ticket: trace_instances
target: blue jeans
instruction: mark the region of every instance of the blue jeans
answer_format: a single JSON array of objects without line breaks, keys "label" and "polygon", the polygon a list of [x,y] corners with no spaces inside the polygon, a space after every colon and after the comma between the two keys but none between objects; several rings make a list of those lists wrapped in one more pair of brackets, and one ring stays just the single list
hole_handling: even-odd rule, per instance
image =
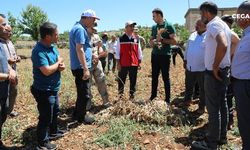
[{"label": "blue jeans", "polygon": [[88,80],[84,80],[82,79],[83,75],[83,69],[78,69],[76,70],[72,70],[72,72],[75,78],[75,82],[77,90],[77,98],[75,106],[75,111],[74,109],[73,117],[80,122],[84,121],[85,116],[86,114],[86,110],[87,102],[90,101],[90,92],[89,94],[90,82],[88,78]]},{"label": "blue jeans", "polygon": [[166,96],[165,101],[168,103],[170,103],[170,80],[169,76],[170,60],[171,56],[167,55],[156,55],[152,54],[151,56],[152,74],[151,94],[151,97],[156,97],[157,95],[158,79],[161,71],[162,75],[162,78],[164,82],[165,96]]},{"label": "blue jeans", "polygon": [[209,146],[209,147],[213,148],[217,148],[219,140],[227,139],[226,138],[227,131],[228,115],[228,110],[226,97],[227,85],[228,77],[229,73],[227,68],[226,70],[221,70],[220,73],[221,77],[224,81],[220,81],[215,78],[212,72],[213,71],[206,71],[205,74],[205,80],[204,84],[205,92],[205,99],[208,112],[208,134],[207,138]]},{"label": "blue jeans", "polygon": [[233,83],[233,91],[235,95],[236,101],[236,106],[238,122],[239,131],[242,139],[242,144],[243,150],[250,150],[250,116],[249,112],[250,106],[250,80],[234,80]]},{"label": "blue jeans", "polygon": [[33,87],[31,87],[31,92],[33,95],[37,103],[37,107],[39,112],[39,119],[37,127],[37,133],[38,143],[41,144],[49,140],[49,132],[52,134],[57,133],[58,128],[57,125],[57,119],[59,112],[58,92],[59,91],[42,91],[37,89]]}]

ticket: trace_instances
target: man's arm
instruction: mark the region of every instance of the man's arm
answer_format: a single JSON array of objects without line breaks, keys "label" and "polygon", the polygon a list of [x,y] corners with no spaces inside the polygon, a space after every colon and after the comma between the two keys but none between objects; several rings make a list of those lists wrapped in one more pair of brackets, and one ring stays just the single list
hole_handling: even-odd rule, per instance
[{"label": "man's arm", "polygon": [[59,65],[63,63],[63,59],[60,57],[59,57],[56,63],[52,65],[48,66],[43,66],[39,68],[44,75],[47,76],[48,76],[54,73],[59,69]]},{"label": "man's arm", "polygon": [[161,44],[165,44],[176,45],[177,43],[177,41],[176,34],[171,34],[169,35],[170,39],[168,39],[162,38],[161,42],[163,43]]},{"label": "man's arm", "polygon": [[82,44],[78,44],[77,42],[76,46],[76,50],[78,58],[82,66],[83,70],[83,78],[81,79],[86,80],[90,78],[90,73],[88,69],[86,60],[85,55],[84,48]]},{"label": "man's arm", "polygon": [[230,57],[231,55],[231,60],[232,60],[236,47],[240,39],[236,33],[234,32],[232,32],[231,39],[231,48],[230,55],[231,53]]},{"label": "man's arm", "polygon": [[228,44],[226,38],[226,36],[224,32],[220,32],[216,37],[217,46],[216,49],[215,57],[213,65],[213,73],[216,79],[221,80],[222,80],[219,76],[219,66],[226,53]]}]

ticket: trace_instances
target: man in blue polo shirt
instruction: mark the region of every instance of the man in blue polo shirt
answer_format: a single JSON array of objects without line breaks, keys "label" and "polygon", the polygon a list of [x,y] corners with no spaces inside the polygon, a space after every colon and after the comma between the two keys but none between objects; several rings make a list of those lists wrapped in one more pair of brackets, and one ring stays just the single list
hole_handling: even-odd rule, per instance
[{"label": "man in blue polo shirt", "polygon": [[59,56],[59,52],[53,44],[57,42],[58,38],[58,33],[56,25],[52,23],[46,22],[40,28],[40,33],[41,39],[36,45],[32,51],[32,55],[31,57],[33,65],[33,77],[34,81],[31,87],[31,91],[37,103],[37,107],[39,112],[39,121],[37,127],[37,136],[38,144],[37,149],[44,149],[53,150],[57,148],[56,144],[51,144],[48,140],[63,136],[63,132],[57,128],[57,118],[59,113],[59,109],[58,92],[60,87],[61,81],[60,82],[61,73],[59,73],[65,69],[65,65],[62,58]]},{"label": "man in blue polo shirt", "polygon": [[69,39],[70,43],[70,59],[71,69],[73,74],[75,78],[75,82],[77,90],[77,98],[73,115],[73,118],[77,120],[79,122],[83,122],[89,124],[93,123],[95,119],[91,117],[86,114],[86,107],[87,103],[90,99],[89,90],[90,86],[89,85],[90,72],[89,69],[91,68],[92,58],[92,52],[90,44],[90,38],[88,35],[87,28],[92,27],[93,27],[96,19],[98,19],[94,11],[90,9],[84,11],[79,22],[76,23],[71,30]]}]

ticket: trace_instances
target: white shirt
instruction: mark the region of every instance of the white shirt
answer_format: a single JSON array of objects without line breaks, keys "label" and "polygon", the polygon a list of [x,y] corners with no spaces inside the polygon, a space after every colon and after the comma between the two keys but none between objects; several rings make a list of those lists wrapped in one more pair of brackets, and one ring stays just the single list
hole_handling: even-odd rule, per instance
[{"label": "white shirt", "polygon": [[110,53],[114,54],[116,51],[117,44],[117,40],[116,39],[113,43],[112,39],[109,43],[108,41],[108,53]]},{"label": "white shirt", "polygon": [[212,70],[215,57],[216,49],[217,46],[216,37],[220,32],[224,32],[227,39],[227,50],[225,55],[220,63],[219,67],[222,68],[229,67],[231,62],[230,61],[230,54],[231,36],[231,31],[226,23],[224,23],[217,15],[215,18],[210,21],[207,25],[207,29],[205,41],[205,66],[207,70]]},{"label": "white shirt", "polygon": [[186,68],[189,71],[194,72],[201,71],[205,71],[205,64],[204,60],[205,50],[205,43],[206,32],[205,32],[200,35],[199,35],[197,31],[191,34],[188,40],[187,48],[185,51],[184,59],[187,61]]},{"label": "white shirt", "polygon": [[238,79],[250,79],[250,26],[249,26],[244,30],[243,35],[243,37],[242,38],[238,44],[233,57],[231,69],[232,76]]}]

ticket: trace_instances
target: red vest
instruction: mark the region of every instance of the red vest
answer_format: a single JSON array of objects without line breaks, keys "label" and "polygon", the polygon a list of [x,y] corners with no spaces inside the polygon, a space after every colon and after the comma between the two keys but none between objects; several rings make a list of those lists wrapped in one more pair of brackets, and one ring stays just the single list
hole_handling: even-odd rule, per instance
[{"label": "red vest", "polygon": [[123,36],[119,38],[120,42],[120,63],[121,67],[140,66],[139,65],[139,49],[138,51],[139,41],[134,37],[133,36],[130,40],[129,38],[125,33]]}]

